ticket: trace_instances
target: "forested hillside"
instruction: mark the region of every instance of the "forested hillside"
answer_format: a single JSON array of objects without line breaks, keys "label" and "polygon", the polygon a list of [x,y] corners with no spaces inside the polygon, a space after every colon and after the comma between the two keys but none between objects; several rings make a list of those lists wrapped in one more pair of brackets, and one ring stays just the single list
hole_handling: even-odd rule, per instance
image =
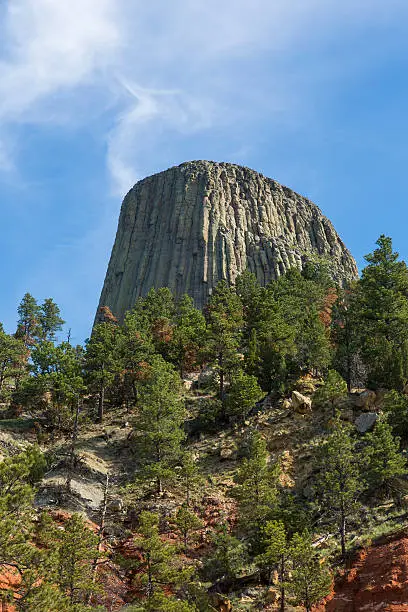
[{"label": "forested hillside", "polygon": [[327,259],[312,258],[302,272],[294,268],[263,288],[249,271],[239,276],[234,286],[219,282],[202,312],[186,294],[177,300],[168,288],[153,289],[128,312],[120,325],[107,307],[101,308],[90,338],[81,346],[72,346],[69,335],[61,342],[63,324],[59,307],[50,298],[40,303],[27,292],[18,307],[18,325],[13,335],[0,328],[0,495],[0,591],[4,610],[79,612],[87,609],[142,611],[308,610],[325,609],[356,555],[369,543],[406,525],[408,490],[406,451],[408,434],[408,267],[393,251],[391,239],[381,235],[359,279],[345,287],[335,286]]}]

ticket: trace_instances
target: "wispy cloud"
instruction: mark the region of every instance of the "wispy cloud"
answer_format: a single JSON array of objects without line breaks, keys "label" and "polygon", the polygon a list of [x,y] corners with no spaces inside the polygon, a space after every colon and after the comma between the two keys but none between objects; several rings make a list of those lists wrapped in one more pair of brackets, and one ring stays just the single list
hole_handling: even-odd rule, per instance
[{"label": "wispy cloud", "polygon": [[[114,190],[123,193],[146,167],[146,154],[153,143],[156,148],[167,133],[178,133],[185,137],[228,120],[231,113],[244,111],[238,107],[241,99],[243,106],[251,94],[239,80],[240,61],[263,53],[268,59],[268,72],[258,84],[260,100],[268,94],[270,109],[285,89],[285,83],[280,84],[287,60],[305,46],[317,46],[330,36],[391,20],[407,9],[404,0],[390,0],[386,7],[381,0],[345,0],[341,4],[332,0],[273,0],[208,0],[204,3],[196,0],[159,0],[151,4],[138,0],[72,0],[68,3],[50,0],[7,0],[3,23],[3,58],[0,62],[0,118],[3,124],[54,122],[88,122],[92,116],[111,107],[113,128],[106,136],[108,142],[107,167],[112,176]],[[8,153],[0,150],[3,168],[8,166]],[[277,78],[275,90],[269,85],[275,73]],[[247,107],[245,112],[256,114],[257,108]],[[307,92],[304,87],[302,94],[304,104]]]}]

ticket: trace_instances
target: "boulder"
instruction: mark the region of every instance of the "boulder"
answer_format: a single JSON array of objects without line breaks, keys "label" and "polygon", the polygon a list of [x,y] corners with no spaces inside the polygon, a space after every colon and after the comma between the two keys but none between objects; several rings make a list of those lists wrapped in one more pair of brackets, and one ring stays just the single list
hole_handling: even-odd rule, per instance
[{"label": "boulder", "polygon": [[293,409],[297,412],[301,414],[305,414],[306,413],[311,412],[312,406],[312,402],[311,398],[301,394],[297,391],[293,391],[291,397]]},{"label": "boulder", "polygon": [[219,452],[219,456],[221,460],[231,460],[236,458],[237,456],[237,448],[235,444],[234,443],[226,444],[228,443],[221,445]]},{"label": "boulder", "polygon": [[366,389],[355,397],[355,406],[363,410],[368,410],[375,405],[376,401],[376,394],[373,390]]},{"label": "boulder", "polygon": [[373,428],[378,418],[378,414],[373,412],[367,412],[361,414],[355,421],[355,425],[359,433],[365,433]]},{"label": "boulder", "polygon": [[109,503],[108,506],[109,511],[114,513],[118,512],[122,512],[124,508],[124,505],[122,499],[118,498],[116,498]]}]

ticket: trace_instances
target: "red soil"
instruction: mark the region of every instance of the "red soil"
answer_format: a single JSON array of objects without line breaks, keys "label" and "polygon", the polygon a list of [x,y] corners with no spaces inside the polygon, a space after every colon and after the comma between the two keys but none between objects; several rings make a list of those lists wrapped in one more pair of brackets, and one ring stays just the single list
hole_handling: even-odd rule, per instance
[{"label": "red soil", "polygon": [[345,572],[336,582],[333,595],[327,599],[326,603],[316,608],[316,612],[408,612],[408,530],[406,529],[378,541],[373,545],[359,553],[351,568]]}]

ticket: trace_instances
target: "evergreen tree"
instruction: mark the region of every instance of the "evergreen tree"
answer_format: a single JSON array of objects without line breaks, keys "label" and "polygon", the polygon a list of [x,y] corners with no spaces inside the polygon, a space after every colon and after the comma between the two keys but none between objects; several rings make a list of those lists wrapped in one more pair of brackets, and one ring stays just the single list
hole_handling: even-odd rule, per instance
[{"label": "evergreen tree", "polygon": [[313,606],[329,594],[332,587],[332,578],[326,564],[322,564],[315,549],[312,544],[312,540],[308,531],[301,534],[295,534],[292,539],[290,549],[290,555],[293,567],[291,576],[290,587],[295,597],[295,604],[304,606],[307,612],[311,612]]},{"label": "evergreen tree", "polygon": [[364,362],[367,370],[369,386],[376,388],[380,387],[402,389],[408,377],[408,269],[404,261],[398,261],[399,253],[393,252],[391,238],[382,235],[376,243],[378,247],[374,252],[366,256],[367,265],[364,269],[357,287],[355,305],[358,322],[359,341]]},{"label": "evergreen tree", "polygon": [[12,392],[13,387],[15,388],[17,380],[21,378],[22,373],[27,364],[28,352],[22,340],[5,333],[0,324],[0,397],[2,401],[9,400]]},{"label": "evergreen tree", "polygon": [[[219,377],[219,397],[223,403],[223,410],[225,411],[225,385],[226,377],[236,368],[239,363],[238,352],[241,338],[243,323],[243,314],[242,303],[239,297],[232,288],[229,287],[225,281],[220,281],[215,288],[211,296],[206,309],[206,316],[208,325],[209,339],[208,337],[210,357],[216,365]],[[222,416],[225,418],[225,412]]]},{"label": "evergreen tree", "polygon": [[352,387],[360,387],[364,385],[366,380],[366,370],[362,360],[359,338],[359,322],[356,305],[356,284],[354,283],[349,287],[339,292],[338,298],[333,308],[331,331],[331,335],[334,346],[334,354],[333,363],[346,382],[348,392],[351,392]]},{"label": "evergreen tree", "polygon": [[65,322],[60,316],[60,310],[57,304],[51,298],[47,298],[40,307],[38,316],[39,324],[39,329],[38,333],[41,340],[55,340],[55,335],[62,327]]},{"label": "evergreen tree", "polygon": [[137,403],[139,386],[148,375],[149,369],[148,363],[154,351],[153,341],[150,332],[140,328],[140,322],[136,313],[130,311],[125,314],[124,323],[117,337],[117,363],[119,372],[116,377],[114,387],[117,393],[121,393],[122,403],[124,402],[127,408]]},{"label": "evergreen tree", "polygon": [[176,309],[174,297],[170,289],[166,287],[157,289],[152,288],[145,297],[138,298],[134,307],[129,314],[129,318],[132,319],[133,325],[143,336],[147,336],[151,339],[155,350],[165,358],[169,357],[170,345],[173,337],[174,329],[174,320]]},{"label": "evergreen tree", "polygon": [[34,410],[41,410],[47,418],[48,424],[60,431],[70,431],[74,418],[76,406],[85,389],[82,373],[83,365],[83,356],[81,347],[72,347],[68,342],[64,342],[58,346],[49,341],[42,341],[35,345],[31,353],[32,364],[31,369],[33,375],[26,378],[22,381],[18,390],[15,394],[15,401]]},{"label": "evergreen tree", "polygon": [[67,595],[71,604],[86,602],[89,596],[95,589],[95,585],[93,579],[93,573],[92,564],[98,544],[98,538],[86,524],[83,518],[78,514],[74,514],[66,521],[63,532],[59,532],[58,557],[58,584],[61,591]]},{"label": "evergreen tree", "polygon": [[255,376],[246,373],[241,370],[239,370],[232,375],[231,382],[228,392],[227,399],[227,412],[230,417],[238,417],[243,423],[250,411],[261,398],[263,394]]},{"label": "evergreen tree", "polygon": [[118,344],[119,328],[114,322],[100,322],[94,326],[91,337],[86,343],[85,364],[88,385],[97,392],[98,398],[98,422],[102,423],[104,415],[106,389],[113,383],[120,364],[118,362],[118,352],[117,348]]},{"label": "evergreen tree", "polygon": [[200,529],[203,525],[201,520],[193,513],[189,511],[187,506],[183,504],[178,510],[176,514],[175,521],[177,528],[181,535],[183,540],[184,550],[185,554],[187,554],[189,542],[189,538],[191,533]]},{"label": "evergreen tree", "polygon": [[186,451],[182,453],[178,473],[178,479],[185,497],[185,503],[188,508],[190,505],[192,496],[197,489],[199,485],[203,483],[203,478],[199,471],[197,464],[190,452]]},{"label": "evergreen tree", "polygon": [[175,311],[173,332],[170,344],[169,353],[171,360],[179,370],[181,377],[200,363],[205,351],[206,329],[206,324],[204,316],[201,311],[195,308],[192,298],[184,294],[177,302]]},{"label": "evergreen tree", "polygon": [[223,580],[232,580],[238,576],[241,572],[248,559],[246,547],[238,538],[228,533],[227,527],[224,524],[219,531],[212,536],[212,540],[213,548],[204,562],[203,569],[203,573],[206,578],[212,581]]},{"label": "evergreen tree", "polygon": [[18,307],[18,322],[16,334],[16,337],[22,340],[27,348],[30,348],[35,342],[35,340],[39,333],[40,327],[40,308],[35,298],[31,294],[26,293],[23,298]]},{"label": "evergreen tree", "polygon": [[313,401],[322,405],[328,404],[330,405],[333,416],[335,415],[335,404],[337,400],[344,396],[347,392],[347,385],[338,372],[334,370],[329,370],[329,371],[323,385],[318,389],[314,396]]},{"label": "evergreen tree", "polygon": [[365,475],[369,486],[372,490],[395,493],[401,491],[401,480],[407,473],[406,460],[400,452],[400,438],[393,438],[391,425],[384,420],[377,423],[373,432],[366,434],[364,440],[366,444],[365,448],[366,470]]},{"label": "evergreen tree", "polygon": [[280,611],[285,612],[285,606],[286,584],[288,577],[288,570],[287,566],[290,555],[289,545],[285,526],[283,521],[268,521],[263,529],[263,542],[264,552],[260,555],[256,557],[256,563],[260,568],[268,573],[268,584],[271,580],[272,572],[276,569],[278,574],[278,578],[280,595]]},{"label": "evergreen tree", "polygon": [[342,557],[345,562],[346,554],[347,521],[356,515],[359,506],[358,499],[365,487],[364,479],[360,471],[361,459],[357,453],[356,442],[352,436],[349,427],[338,421],[335,425],[334,430],[318,448],[315,467],[318,472],[316,480],[316,494],[324,517],[337,527],[340,539]]},{"label": "evergreen tree", "polygon": [[139,456],[142,463],[138,478],[148,481],[155,482],[156,493],[162,493],[164,482],[175,479],[176,475],[175,468],[181,453],[181,444],[185,437],[182,427],[185,416],[185,408],[180,396],[180,383],[179,378],[171,365],[166,363],[160,356],[151,361],[149,377],[140,389],[138,414],[134,424],[135,440]]},{"label": "evergreen tree", "polygon": [[248,458],[244,458],[235,478],[236,484],[231,494],[238,500],[239,516],[241,525],[250,536],[255,550],[260,546],[261,532],[267,520],[271,518],[277,506],[279,466],[275,464],[269,464],[265,441],[258,432],[253,432],[250,442]]},{"label": "evergreen tree", "polygon": [[142,511],[139,519],[138,536],[133,540],[140,553],[140,557],[130,562],[131,566],[138,570],[135,576],[136,586],[142,589],[147,599],[147,610],[157,610],[154,606],[157,599],[162,600],[163,592],[165,586],[176,588],[189,580],[191,573],[188,569],[184,568],[175,553],[175,546],[165,542],[160,538],[159,529],[159,519],[157,515],[146,511]]},{"label": "evergreen tree", "polygon": [[391,426],[394,434],[401,437],[404,442],[408,439],[408,396],[393,390],[385,395],[383,409],[387,417],[387,420]]}]

